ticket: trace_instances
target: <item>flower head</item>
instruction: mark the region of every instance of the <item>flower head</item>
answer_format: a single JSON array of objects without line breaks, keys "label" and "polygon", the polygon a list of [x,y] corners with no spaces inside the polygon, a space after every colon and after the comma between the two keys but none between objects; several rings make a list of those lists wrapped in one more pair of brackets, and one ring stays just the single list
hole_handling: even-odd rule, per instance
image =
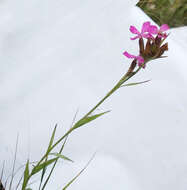
[{"label": "flower head", "polygon": [[[164,33],[169,29],[169,26],[166,24],[161,25],[161,26],[159,29],[157,26],[153,25],[152,26],[150,22],[144,22],[141,29],[141,32],[137,30],[137,28],[133,26],[130,26],[130,31],[134,34],[136,34],[136,36],[130,39],[133,40],[140,38],[139,39],[139,55],[137,56],[130,54],[126,51],[122,54],[125,56],[130,59],[134,59],[133,60],[129,68],[128,73],[132,73],[135,68],[138,64],[139,67],[145,68],[147,62],[148,62],[155,59],[164,57],[165,56],[161,56],[166,52],[164,51],[168,51],[168,43],[163,44],[163,43],[168,35],[168,34]],[[142,38],[147,38],[146,43],[144,43],[144,39]]]},{"label": "flower head", "polygon": [[137,62],[139,66],[142,66],[144,62],[144,58],[141,56],[137,56],[130,54],[126,51],[122,54],[124,55],[128,58],[131,59],[135,59]]},{"label": "flower head", "polygon": [[135,26],[130,26],[130,29],[131,33],[136,34],[136,36],[130,39],[133,40],[137,39],[140,38],[138,39],[143,38],[150,38],[151,36],[151,35],[149,31],[150,25],[151,27],[150,22],[144,22],[141,29],[141,32],[139,32]]},{"label": "flower head", "polygon": [[166,24],[161,25],[160,29],[156,26],[155,25],[151,25],[149,21],[148,22],[144,22],[141,29],[141,32],[137,30],[138,29],[134,26],[130,26],[130,29],[131,33],[136,34],[136,36],[130,39],[132,40],[143,38],[150,39],[154,39],[153,35],[158,35],[159,38],[164,38],[164,40],[167,36],[168,35],[164,32],[167,31],[169,28],[170,27]]},{"label": "flower head", "polygon": [[163,36],[164,40],[167,36],[168,35],[164,32],[166,31],[170,28],[169,27],[167,24],[163,24],[163,26],[162,24],[159,30],[158,27],[153,25],[150,26],[148,30],[149,30],[149,33],[158,35],[159,38],[162,38]]}]

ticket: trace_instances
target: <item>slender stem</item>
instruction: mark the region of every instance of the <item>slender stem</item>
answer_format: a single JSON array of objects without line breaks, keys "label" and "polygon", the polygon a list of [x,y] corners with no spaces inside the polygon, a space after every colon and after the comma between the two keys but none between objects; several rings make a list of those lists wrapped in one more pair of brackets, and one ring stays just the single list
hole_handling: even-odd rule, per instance
[{"label": "slender stem", "polygon": [[50,151],[51,153],[51,150],[55,148],[61,141],[73,131],[73,127],[70,129],[57,141],[45,154],[37,164],[35,167],[39,166],[40,164],[45,158],[49,153]]},{"label": "slender stem", "polygon": [[[42,188],[42,190],[44,190],[51,176],[56,165],[59,158],[58,158],[53,165],[53,166],[44,184]],[[68,136],[66,136],[66,137],[59,152],[59,154],[61,154],[64,148],[67,141]],[[69,128],[72,128],[76,118],[78,111],[77,109],[77,112],[76,112],[72,121],[71,127]]]},{"label": "slender stem", "polygon": [[74,130],[74,126],[81,120],[89,116],[96,109],[110,96],[118,89],[120,88],[122,84],[128,80],[133,76],[139,71],[140,71],[141,67],[139,67],[135,72],[129,73],[127,72],[119,81],[105,96],[105,97],[98,102],[91,110],[78,121],[74,124],[72,128],[71,128],[57,141],[41,159],[36,166],[40,165],[40,164],[45,158],[51,150],[55,148],[62,140]]},{"label": "slender stem", "polygon": [[[42,190],[44,190],[53,172],[57,163],[58,159],[57,159],[54,164],[45,182],[42,188]],[[61,154],[64,148],[65,144],[67,140],[67,137],[69,136],[66,136],[65,140],[59,152],[59,154]]]},{"label": "slender stem", "polygon": [[102,99],[88,112],[82,119],[88,116],[98,107],[111,95],[118,89],[119,89],[121,85],[129,79],[140,70],[140,66],[135,73],[130,74],[127,72],[118,82],[106,95],[103,99]]},{"label": "slender stem", "polygon": [[98,102],[84,117],[82,119],[87,117],[88,116],[92,113],[93,113],[93,111],[101,105],[109,96],[119,88],[119,81],[105,96],[105,97]]}]

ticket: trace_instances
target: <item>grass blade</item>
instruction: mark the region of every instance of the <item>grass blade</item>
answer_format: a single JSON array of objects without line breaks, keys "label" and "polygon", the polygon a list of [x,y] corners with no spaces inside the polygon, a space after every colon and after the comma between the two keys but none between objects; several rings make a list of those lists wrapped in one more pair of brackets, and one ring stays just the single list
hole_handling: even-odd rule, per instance
[{"label": "grass blade", "polygon": [[48,147],[47,151],[49,151],[51,148],[53,144],[56,131],[57,125],[58,124],[56,124],[51,137]]},{"label": "grass blade", "polygon": [[[42,188],[42,190],[44,190],[53,172],[56,166],[58,159],[54,162],[52,169],[51,167],[51,170]],[[67,135],[63,143],[59,152],[59,154],[61,154],[64,148],[67,141],[68,136]],[[77,110],[73,118],[70,128],[72,128],[73,125],[77,116],[78,112],[78,110]]]},{"label": "grass blade", "polygon": [[62,159],[65,160],[72,162],[74,161],[65,156],[59,153],[50,153],[50,155],[54,155],[54,156]]},{"label": "grass blade", "polygon": [[62,190],[66,190],[78,177],[83,173],[81,172],[85,172],[84,171],[88,166],[91,162],[95,156],[95,153],[90,160],[88,162],[84,168],[71,180]]},{"label": "grass blade", "polygon": [[[53,144],[56,131],[57,125],[58,124],[56,124],[51,136],[49,144],[47,150],[47,152],[50,152],[50,150]],[[40,181],[39,190],[41,189],[41,187],[45,173],[46,173],[46,167],[44,167],[42,172]],[[45,163],[48,159],[48,155],[45,160]]]},{"label": "grass blade", "polygon": [[149,82],[151,80],[147,80],[145,81],[133,83],[129,83],[121,86],[122,87],[128,86],[132,86],[141,84]]},{"label": "grass blade", "polygon": [[15,189],[17,190],[20,185],[23,178],[23,176],[21,176],[20,180],[18,182],[18,184],[17,184]]},{"label": "grass blade", "polygon": [[28,159],[25,167],[24,176],[22,187],[22,190],[25,190],[26,187],[30,176],[29,173],[29,161]]},{"label": "grass blade", "polygon": [[31,173],[31,175],[33,175],[41,171],[43,168],[48,166],[54,162],[58,159],[58,157],[53,159],[48,160],[45,162],[39,165],[34,167]]},{"label": "grass blade", "polygon": [[[53,172],[59,158],[54,162],[52,169],[51,167],[51,170],[42,188],[42,190],[44,190]],[[64,147],[67,140],[68,135],[65,139],[65,140],[62,146],[60,151],[58,152],[61,153]]]},{"label": "grass blade", "polygon": [[76,129],[82,126],[83,125],[84,125],[92,121],[105,114],[111,111],[107,111],[105,112],[91,116],[88,117],[88,116],[84,118],[83,118],[76,123],[73,128],[74,129]]}]

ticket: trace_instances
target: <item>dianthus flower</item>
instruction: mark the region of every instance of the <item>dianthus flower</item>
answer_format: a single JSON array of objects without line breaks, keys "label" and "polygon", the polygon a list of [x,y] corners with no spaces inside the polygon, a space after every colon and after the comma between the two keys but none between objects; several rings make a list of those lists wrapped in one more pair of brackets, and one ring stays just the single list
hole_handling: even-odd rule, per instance
[{"label": "dianthus flower", "polygon": [[135,59],[140,67],[141,65],[142,67],[142,65],[144,62],[144,58],[141,56],[137,56],[130,54],[126,51],[122,54],[124,55],[128,58],[131,59]]},{"label": "dianthus flower", "polygon": [[168,35],[164,32],[166,31],[170,28],[169,27],[167,24],[163,24],[163,26],[162,24],[159,30],[158,27],[153,25],[150,26],[148,30],[149,33],[158,35],[159,38],[162,38],[163,36],[164,40],[167,36]]},{"label": "dianthus flower", "polygon": [[150,31],[150,25],[151,27],[150,22],[144,22],[141,29],[141,32],[139,32],[135,26],[130,26],[130,29],[131,33],[136,34],[138,34],[134,37],[130,39],[133,40],[140,38],[138,39],[143,38],[147,38],[147,39],[151,37],[151,35],[149,31]]},{"label": "dianthus flower", "polygon": [[[170,27],[166,24],[161,25],[161,26],[159,29],[157,26],[153,25],[152,26],[150,22],[144,22],[141,29],[141,32],[138,31],[135,26],[130,26],[130,31],[134,34],[136,34],[136,36],[130,39],[132,40],[139,39],[139,54],[138,56],[130,54],[126,51],[122,54],[125,56],[130,59],[134,59],[133,60],[129,68],[128,74],[129,73],[133,73],[134,70],[137,65],[140,67],[145,68],[146,64],[150,61],[159,58],[164,57],[163,55],[165,51],[168,51],[168,43],[163,44],[163,43],[168,35],[164,32],[167,31],[169,28]],[[144,42],[144,38],[147,38],[146,43]]]}]

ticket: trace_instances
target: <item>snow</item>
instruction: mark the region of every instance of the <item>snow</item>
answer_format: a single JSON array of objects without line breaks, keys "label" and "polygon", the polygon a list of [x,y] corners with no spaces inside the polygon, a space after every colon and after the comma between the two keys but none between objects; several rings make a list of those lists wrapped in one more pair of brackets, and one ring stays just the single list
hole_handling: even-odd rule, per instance
[{"label": "snow", "polygon": [[[24,163],[29,156],[31,160],[37,160],[44,152],[55,124],[58,123],[58,138],[70,127],[75,112],[79,109],[77,118],[79,118],[95,105],[120,78],[128,68],[129,60],[122,55],[123,51],[127,50],[131,53],[137,53],[137,43],[129,40],[130,34],[128,28],[132,24],[138,27],[146,20],[151,20],[140,10],[134,6],[136,1],[120,1],[105,0],[101,1],[49,0],[14,1],[13,0],[0,1],[0,56],[1,60],[0,81],[0,141],[1,145],[0,152],[1,160],[0,165],[5,159],[6,175],[10,174],[17,135],[19,132],[17,167]],[[185,190],[187,186],[187,131],[186,127],[187,119],[187,91],[186,87],[187,81],[186,69],[187,27],[172,29],[168,40],[169,44],[168,58],[154,61],[135,77],[132,81],[140,81],[151,79],[151,82],[139,86],[124,88],[117,92],[100,107],[97,112],[112,110],[109,114],[74,132],[69,138],[64,154],[71,158],[76,162],[59,164],[54,177],[47,189],[60,189],[85,166],[87,162],[95,151],[97,152],[95,157],[84,173],[80,177],[69,189],[76,190],[92,189],[97,190],[112,190],[117,189],[140,190],[167,190]],[[33,189],[37,189],[36,184],[33,184]]]}]

